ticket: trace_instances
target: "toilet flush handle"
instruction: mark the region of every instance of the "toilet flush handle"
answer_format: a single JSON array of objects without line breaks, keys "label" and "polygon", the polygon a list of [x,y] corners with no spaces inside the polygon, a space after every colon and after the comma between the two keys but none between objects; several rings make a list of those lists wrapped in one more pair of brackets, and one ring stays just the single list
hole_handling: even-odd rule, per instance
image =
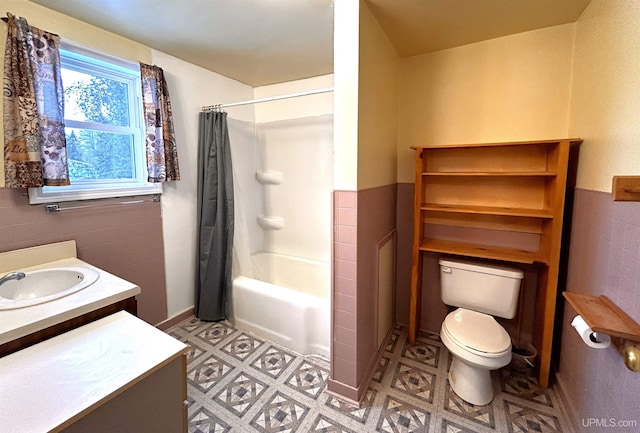
[{"label": "toilet flush handle", "polygon": [[442,265],[441,270],[444,273],[451,273],[452,271],[453,270],[449,267],[443,266]]}]

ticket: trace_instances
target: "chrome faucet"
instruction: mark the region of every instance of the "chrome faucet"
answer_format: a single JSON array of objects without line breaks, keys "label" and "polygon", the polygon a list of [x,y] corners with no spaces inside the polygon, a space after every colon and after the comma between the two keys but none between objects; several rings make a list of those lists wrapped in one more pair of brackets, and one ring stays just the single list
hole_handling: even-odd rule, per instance
[{"label": "chrome faucet", "polygon": [[20,280],[24,278],[25,278],[26,274],[24,272],[18,271],[14,271],[16,272],[11,272],[7,274],[0,278],[0,285],[10,280]]}]

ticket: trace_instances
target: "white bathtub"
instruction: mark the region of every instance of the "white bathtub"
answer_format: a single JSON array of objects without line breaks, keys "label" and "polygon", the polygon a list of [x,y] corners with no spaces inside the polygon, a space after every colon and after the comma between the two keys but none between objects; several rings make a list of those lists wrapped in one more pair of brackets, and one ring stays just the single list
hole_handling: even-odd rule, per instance
[{"label": "white bathtub", "polygon": [[330,264],[293,257],[269,253],[260,253],[253,256],[254,274],[264,280],[240,276],[235,278],[232,286],[231,320],[237,328],[248,331],[302,354],[309,355],[319,355],[329,359],[330,335]]}]

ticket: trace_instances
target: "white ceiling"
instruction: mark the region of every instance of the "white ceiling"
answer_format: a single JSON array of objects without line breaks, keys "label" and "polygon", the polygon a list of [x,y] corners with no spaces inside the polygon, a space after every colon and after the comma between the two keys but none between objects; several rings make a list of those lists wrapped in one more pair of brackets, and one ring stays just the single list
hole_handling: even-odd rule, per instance
[{"label": "white ceiling", "polygon": [[[333,0],[30,0],[35,3],[121,35],[184,60],[253,86],[259,86],[331,73],[333,69]],[[450,48],[497,37],[575,21],[591,0],[364,0],[380,24],[401,57],[410,56]]]}]

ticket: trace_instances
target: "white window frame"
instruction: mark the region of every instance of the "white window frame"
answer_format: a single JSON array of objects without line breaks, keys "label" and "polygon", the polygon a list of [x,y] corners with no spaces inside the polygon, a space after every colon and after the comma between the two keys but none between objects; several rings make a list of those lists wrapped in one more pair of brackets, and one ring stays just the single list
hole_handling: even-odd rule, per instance
[{"label": "white window frame", "polygon": [[[29,200],[31,204],[39,204],[46,203],[144,195],[161,194],[162,190],[162,183],[147,183],[146,155],[144,137],[145,137],[139,64],[94,51],[68,42],[61,42],[61,53],[62,63],[68,66],[81,66],[91,72],[108,71],[110,75],[114,75],[132,83],[132,90],[129,94],[130,112],[137,114],[130,116],[131,125],[126,132],[131,133],[130,129],[134,129],[133,138],[134,159],[136,178],[121,180],[101,180],[74,182],[67,186],[47,186],[36,188],[29,188]],[[71,120],[65,120],[66,127],[70,128],[82,126],[78,122]],[[114,127],[110,132],[118,132],[118,127]],[[86,62],[85,57],[91,58],[91,62]]]}]

